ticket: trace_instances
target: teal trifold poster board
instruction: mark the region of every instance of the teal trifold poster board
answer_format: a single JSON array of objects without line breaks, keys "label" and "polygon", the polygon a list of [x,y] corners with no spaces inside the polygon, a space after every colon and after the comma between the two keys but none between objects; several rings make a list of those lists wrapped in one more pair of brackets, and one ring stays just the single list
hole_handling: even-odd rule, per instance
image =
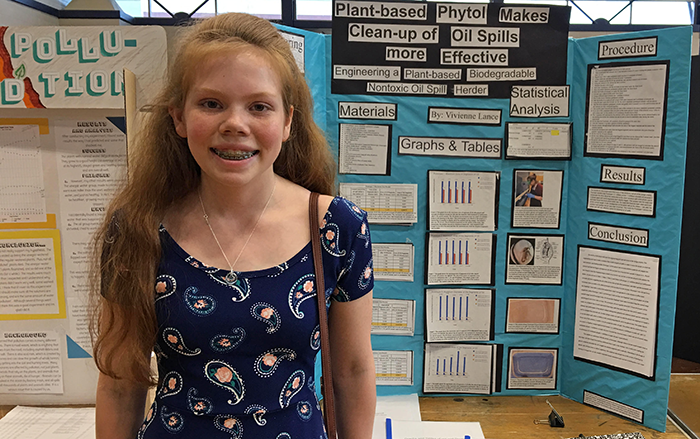
[{"label": "teal trifold poster board", "polygon": [[[488,86],[481,96],[460,97],[456,90],[479,94],[479,83],[450,84],[446,95],[332,94],[332,37],[280,26],[282,30],[303,38],[305,72],[317,105],[317,119],[339,159],[341,192],[366,196],[360,207],[378,190],[388,197],[402,191],[403,207],[368,209],[375,256],[375,298],[411,301],[415,315],[408,315],[413,331],[379,331],[371,336],[378,372],[378,394],[465,395],[561,395],[616,414],[657,430],[665,431],[672,351],[684,180],[692,29],[676,28],[567,40],[566,83],[526,91],[526,80],[512,89],[510,98],[489,97]],[[406,321],[404,317],[373,317],[388,326]]]}]

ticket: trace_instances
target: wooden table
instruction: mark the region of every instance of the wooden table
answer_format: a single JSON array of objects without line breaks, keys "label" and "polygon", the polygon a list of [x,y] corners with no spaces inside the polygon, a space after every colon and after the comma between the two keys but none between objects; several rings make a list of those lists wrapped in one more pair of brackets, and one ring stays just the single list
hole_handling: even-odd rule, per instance
[{"label": "wooden table", "polygon": [[[573,438],[581,434],[588,436],[635,432],[641,432],[646,439],[687,439],[680,430],[668,421],[666,433],[661,433],[591,407],[572,401],[560,396],[497,396],[493,397],[420,397],[421,417],[425,421],[479,421],[486,439],[548,439]],[[546,420],[551,410],[545,401],[550,402],[565,421],[565,428],[553,428],[548,425],[534,425],[534,419]]]},{"label": "wooden table", "polygon": [[[480,397],[471,396],[467,397],[420,397],[421,417],[426,421],[479,421],[486,439],[556,439],[577,437],[580,433],[586,436],[634,432],[641,432],[646,439],[687,439],[678,428],[668,421],[666,433],[661,433],[601,411],[567,399],[560,396],[508,396]],[[562,428],[553,428],[546,425],[535,425],[533,421],[537,419],[546,419],[551,410],[546,402],[547,399],[564,419],[566,426]],[[0,417],[4,416],[13,406],[0,406]]]}]

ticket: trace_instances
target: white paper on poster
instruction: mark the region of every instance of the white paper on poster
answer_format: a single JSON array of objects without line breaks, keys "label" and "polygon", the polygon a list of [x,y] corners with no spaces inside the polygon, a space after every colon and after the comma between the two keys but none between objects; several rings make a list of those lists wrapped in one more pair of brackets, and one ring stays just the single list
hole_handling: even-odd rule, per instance
[{"label": "white paper on poster", "polygon": [[39,222],[47,222],[46,209],[39,127],[35,125],[0,125],[0,223]]},{"label": "white paper on poster", "polygon": [[288,42],[289,45],[297,65],[299,69],[302,73],[305,73],[305,38],[303,35],[299,35],[279,30],[279,34]]},{"label": "white paper on poster", "polygon": [[351,183],[340,183],[339,194],[356,204],[360,208],[367,212],[369,223],[384,224],[412,224],[417,222],[417,184],[373,184]]},{"label": "white paper on poster", "polygon": [[413,351],[385,350],[373,350],[376,378],[376,385],[387,385],[396,386],[407,385],[405,386],[413,385],[413,375],[414,371],[413,364]]},{"label": "white paper on poster", "polygon": [[90,120],[57,120],[54,127],[57,155],[57,172],[59,184],[61,219],[61,227],[63,239],[63,257],[65,268],[65,291],[67,297],[80,296],[87,296],[87,276],[90,252],[89,247],[90,239],[103,220],[107,206],[126,177],[127,150],[126,152],[126,135],[106,118]]},{"label": "white paper on poster", "polygon": [[348,124],[339,124],[340,135],[339,148],[339,173],[344,174],[367,174],[386,175],[388,171],[389,148],[390,140],[390,125]]},{"label": "white paper on poster", "polygon": [[426,343],[425,348],[424,385],[424,392],[441,393],[461,393],[490,394],[492,387],[492,376],[494,349],[494,345],[482,344],[460,344],[438,343]]},{"label": "white paper on poster", "polygon": [[560,285],[562,281],[564,242],[564,235],[509,235],[508,240],[506,274],[506,283],[521,284],[553,284]]},{"label": "white paper on poster", "polygon": [[0,436],[4,439],[95,439],[95,408],[53,408],[17,406],[10,411],[4,418],[0,419]]},{"label": "white paper on poster", "polygon": [[6,332],[1,333],[0,344],[0,393],[25,394],[63,394],[63,376],[59,335],[56,331],[43,331],[28,331]]},{"label": "white paper on poster", "polygon": [[58,297],[59,287],[54,245],[54,239],[33,237],[28,236],[24,238],[0,238],[0,314],[16,315],[25,314],[56,314],[60,313]]},{"label": "white paper on poster", "polygon": [[373,243],[372,247],[373,259],[374,279],[378,281],[401,281],[412,282],[414,278],[414,246],[410,244],[384,243]]},{"label": "white paper on poster", "polygon": [[70,325],[70,331],[67,335],[87,352],[92,352],[92,343],[89,331],[89,308],[85,297],[66,297],[68,314]]},{"label": "white paper on poster", "polygon": [[465,231],[469,230],[480,231],[492,231],[496,229],[496,199],[499,174],[494,172],[428,171],[429,187],[429,229],[439,231]]},{"label": "white paper on poster", "polygon": [[377,335],[389,335],[410,336],[414,336],[415,318],[415,301],[411,300],[383,299],[374,298],[373,300],[371,333]]},{"label": "white paper on poster", "polygon": [[660,263],[660,258],[656,256],[585,247],[579,247],[576,299],[576,316],[574,332],[574,357],[589,360],[632,372],[647,377],[653,377],[656,352]]},{"label": "white paper on poster", "polygon": [[656,209],[656,191],[641,191],[596,187],[588,187],[587,209],[598,211],[641,216],[654,216]]},{"label": "white paper on poster", "polygon": [[514,193],[512,217],[512,226],[523,228],[559,228],[563,181],[563,171],[528,170],[514,170]]},{"label": "white paper on poster", "polygon": [[489,341],[491,334],[491,318],[493,306],[491,290],[453,288],[449,289],[426,289],[425,309],[426,315],[426,337],[428,342],[463,341]]},{"label": "white paper on poster", "polygon": [[666,98],[666,81],[669,67],[665,64],[642,64],[618,66],[595,66],[590,69],[587,124],[585,154],[625,155],[653,157],[661,157],[663,127]]},{"label": "white paper on poster", "polygon": [[492,275],[493,245],[493,235],[488,233],[430,233],[428,241],[428,268],[427,281],[428,285],[453,284],[490,284]]},{"label": "white paper on poster", "polygon": [[506,157],[533,158],[571,158],[571,125],[567,123],[554,124],[542,123],[508,123],[507,128],[507,146]]}]

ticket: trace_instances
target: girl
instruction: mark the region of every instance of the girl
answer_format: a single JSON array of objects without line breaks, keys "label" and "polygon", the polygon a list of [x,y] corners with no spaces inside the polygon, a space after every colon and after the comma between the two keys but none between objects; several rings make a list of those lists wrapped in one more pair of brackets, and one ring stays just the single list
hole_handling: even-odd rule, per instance
[{"label": "girl", "polygon": [[[310,239],[321,239],[326,291],[317,293],[336,300],[329,312],[329,327],[340,438],[371,438],[375,402],[374,369],[370,343],[372,262],[366,215],[349,201],[322,194],[319,203],[320,234],[309,235],[308,206],[309,192],[334,193],[334,163],[322,134],[313,121],[310,93],[286,42],[266,20],[242,14],[227,14],[211,18],[193,27],[183,39],[164,88],[139,137],[128,184],[110,205],[108,218],[96,236],[93,282],[96,338],[93,353],[100,372],[97,394],[97,438],[321,438],[326,435],[314,387],[314,362],[320,343]],[[155,351],[159,362],[156,398],[143,421],[144,404],[148,386],[154,384],[149,365],[151,351]]]}]

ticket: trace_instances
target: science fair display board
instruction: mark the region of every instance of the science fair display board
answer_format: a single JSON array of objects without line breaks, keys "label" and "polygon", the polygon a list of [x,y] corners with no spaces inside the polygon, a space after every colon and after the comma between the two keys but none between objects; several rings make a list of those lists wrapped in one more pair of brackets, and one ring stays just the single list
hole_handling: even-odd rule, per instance
[{"label": "science fair display board", "polygon": [[[340,192],[368,212],[372,230],[375,278],[372,335],[379,394],[480,395],[526,395],[559,394],[664,431],[669,384],[683,191],[691,36],[690,27],[567,40],[569,10],[565,7],[538,5],[335,1],[333,37],[280,26],[314,94],[316,121],[325,129],[339,160]],[[30,160],[16,177],[29,179],[35,189],[13,199],[15,211],[0,211],[0,252],[23,252],[12,263],[0,256],[0,329],[3,347],[0,351],[0,395],[9,402],[84,402],[91,389],[73,394],[92,359],[75,359],[71,352],[89,352],[74,326],[84,325],[74,290],[85,289],[75,273],[85,272],[85,238],[71,233],[89,229],[105,200],[84,198],[85,192],[108,195],[110,184],[97,182],[125,162],[117,147],[119,109],[91,111],[56,119],[41,110],[22,109],[34,101],[30,92],[18,102],[19,82],[10,80],[6,92],[15,101],[1,109],[3,140],[33,145],[35,155],[5,154],[3,161]],[[111,67],[89,77],[80,53],[102,55],[100,34],[71,36],[54,27],[50,36],[11,38],[13,28],[7,29],[2,40],[12,67],[3,69],[4,77],[32,84],[37,94],[53,83],[62,100],[72,78],[87,91],[110,84]],[[53,76],[23,73],[19,68],[51,54],[43,69],[59,58],[73,56],[76,66]],[[147,66],[164,65],[164,44],[159,36],[135,47],[152,49]],[[15,293],[34,283],[32,302]],[[0,196],[11,185],[0,171]],[[47,370],[53,378],[33,387]],[[19,374],[12,370],[17,364],[29,366]],[[118,38],[107,35],[106,44],[117,44]]]},{"label": "science fair display board", "polygon": [[568,40],[568,7],[540,5],[334,1],[332,34],[326,38],[327,104],[326,130],[339,161],[340,193],[368,211],[375,253],[373,340],[379,394],[415,393],[431,395],[562,395],[659,430],[665,429],[671,360],[683,194],[691,47],[690,27]]},{"label": "science fair display board", "polygon": [[97,370],[91,357],[92,348],[87,321],[87,275],[91,235],[104,218],[104,212],[116,189],[126,178],[127,151],[124,90],[124,72],[126,68],[138,78],[133,92],[140,106],[151,100],[164,75],[167,62],[165,32],[160,27],[0,27],[0,401],[4,404],[94,404]]}]

